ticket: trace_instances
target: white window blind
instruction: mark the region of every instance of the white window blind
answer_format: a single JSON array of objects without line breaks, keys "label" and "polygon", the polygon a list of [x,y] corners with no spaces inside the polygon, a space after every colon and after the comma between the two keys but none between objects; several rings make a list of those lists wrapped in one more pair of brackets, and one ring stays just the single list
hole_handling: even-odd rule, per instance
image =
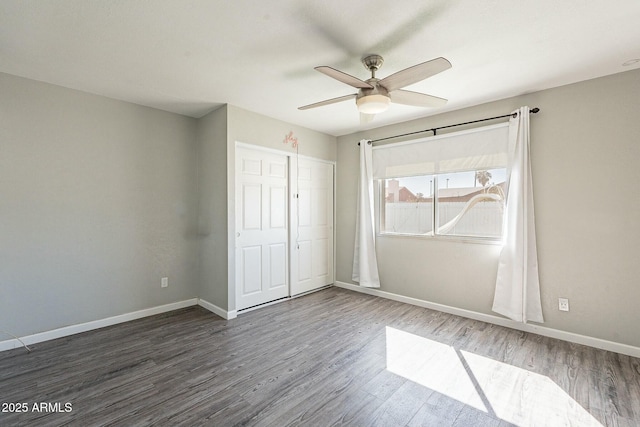
[{"label": "white window blind", "polygon": [[373,173],[374,179],[382,179],[467,171],[472,170],[482,170],[506,167],[508,160],[508,123],[487,126],[464,131],[440,135],[394,144],[373,147]]}]

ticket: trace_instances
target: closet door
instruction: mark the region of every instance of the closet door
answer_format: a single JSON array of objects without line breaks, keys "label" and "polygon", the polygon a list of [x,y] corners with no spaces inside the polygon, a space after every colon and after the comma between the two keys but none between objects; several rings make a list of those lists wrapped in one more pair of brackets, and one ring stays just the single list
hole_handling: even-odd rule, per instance
[{"label": "closet door", "polygon": [[289,237],[288,204],[288,156],[240,147],[236,147],[236,285],[237,309],[243,309],[289,296],[288,241]]},{"label": "closet door", "polygon": [[291,289],[291,294],[295,295],[310,291],[334,283],[334,237],[333,233],[334,217],[334,173],[332,164],[321,161],[309,159],[298,159],[293,158],[292,179],[291,184],[295,191],[292,200],[292,215],[291,244],[292,248]]}]

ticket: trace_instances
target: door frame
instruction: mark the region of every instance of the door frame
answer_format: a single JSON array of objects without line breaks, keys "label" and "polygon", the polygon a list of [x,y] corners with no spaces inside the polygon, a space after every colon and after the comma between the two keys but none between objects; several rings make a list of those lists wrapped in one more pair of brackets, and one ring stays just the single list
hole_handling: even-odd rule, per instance
[{"label": "door frame", "polygon": [[[239,141],[228,142],[227,151],[227,267],[227,285],[228,319],[235,318],[239,312],[237,308],[236,265],[236,191],[236,148],[242,148],[267,152],[289,157],[288,165],[291,169],[291,158],[305,159],[327,163],[333,165],[333,274],[335,283],[336,253],[336,229],[335,225],[336,213],[336,173],[337,163],[334,161],[303,155],[297,153]],[[288,208],[287,217],[289,225],[292,213],[292,185],[289,181],[288,190]],[[291,298],[291,287],[290,283],[291,273],[290,269],[291,263],[291,228],[289,234],[289,253],[287,254],[289,263],[289,298]],[[244,313],[253,309],[253,308],[239,310]],[[280,301],[262,304],[260,307]],[[291,180],[291,170],[289,170],[289,180]]]}]

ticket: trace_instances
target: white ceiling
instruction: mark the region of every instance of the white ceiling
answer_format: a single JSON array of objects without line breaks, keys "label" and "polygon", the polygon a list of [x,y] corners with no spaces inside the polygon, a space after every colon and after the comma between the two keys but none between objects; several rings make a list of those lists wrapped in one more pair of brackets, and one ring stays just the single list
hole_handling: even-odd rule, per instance
[{"label": "white ceiling", "polygon": [[[365,129],[638,68],[640,62],[623,67],[624,62],[640,57],[640,0],[493,0],[473,1],[429,0],[183,0],[0,0],[0,71],[199,118],[224,103],[337,136]],[[445,108],[434,110],[395,105],[366,125],[361,125],[353,100],[302,112],[296,107],[330,98],[355,93],[354,89],[313,70],[314,65],[328,65],[363,79],[370,77],[359,60],[370,52],[382,55],[386,62],[376,76],[384,77],[406,67],[441,56],[448,59],[454,68],[407,88],[450,99]]]}]

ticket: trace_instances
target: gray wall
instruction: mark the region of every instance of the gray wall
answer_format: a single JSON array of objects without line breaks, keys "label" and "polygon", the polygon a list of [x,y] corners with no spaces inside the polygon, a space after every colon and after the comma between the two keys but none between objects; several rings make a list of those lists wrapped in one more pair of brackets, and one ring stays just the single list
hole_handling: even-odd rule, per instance
[{"label": "gray wall", "polygon": [[[233,251],[228,254],[228,212],[233,219],[234,204],[227,201],[227,191],[233,188],[233,168],[233,146],[239,141],[292,152],[292,145],[281,142],[290,130],[300,139],[300,154],[331,160],[336,160],[336,138],[230,106],[223,106],[199,120],[0,73],[0,287],[0,329],[23,336],[197,297],[229,310],[235,308],[233,265]],[[169,277],[169,288],[160,288],[160,277]]]},{"label": "gray wall", "polygon": [[[165,112],[0,73],[0,328],[22,336],[197,297],[196,172],[195,120]],[[161,289],[160,278],[169,277],[169,287]]]},{"label": "gray wall", "polygon": [[[340,137],[338,141],[337,194],[337,280],[350,283],[353,252],[357,169],[357,141],[362,138],[372,139],[508,113],[521,106],[540,107],[542,112],[531,116],[531,155],[543,308],[546,327],[640,347],[640,310],[636,307],[640,297],[640,262],[640,199],[638,195],[640,147],[637,140],[640,133],[640,69],[624,73],[508,99],[405,123]],[[491,309],[499,246],[426,239],[381,236],[376,240],[382,287],[384,291],[492,315]],[[569,297],[571,311],[567,313],[557,311],[558,297]]]},{"label": "gray wall", "polygon": [[227,126],[228,106],[223,106],[198,120],[197,131],[198,157],[198,192],[199,196],[198,223],[199,249],[199,297],[226,310],[228,297],[227,286],[227,246]]},{"label": "gray wall", "polygon": [[298,154],[331,161],[335,161],[337,157],[336,137],[281,121],[229,105],[228,108],[229,114],[228,140],[231,145],[239,142],[256,145],[292,153],[297,152],[292,145],[283,143],[285,136],[291,132],[298,138]]}]

